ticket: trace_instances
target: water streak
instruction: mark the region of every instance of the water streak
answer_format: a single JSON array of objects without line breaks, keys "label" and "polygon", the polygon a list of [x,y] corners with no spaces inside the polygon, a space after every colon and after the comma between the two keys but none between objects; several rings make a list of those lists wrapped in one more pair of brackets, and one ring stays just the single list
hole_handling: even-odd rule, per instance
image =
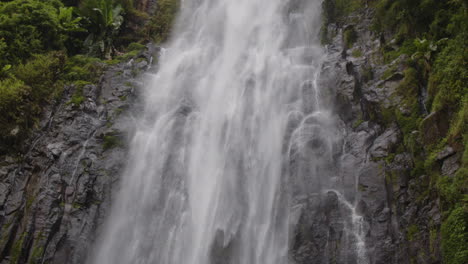
[{"label": "water streak", "polygon": [[[292,175],[289,163],[298,147],[308,144],[324,152],[314,154],[318,164],[307,180],[322,189],[320,184],[321,172],[339,144],[330,116],[320,102],[318,80],[324,53],[318,44],[317,38],[320,27],[320,1],[248,0],[184,0],[182,6],[173,39],[161,54],[160,67],[146,88],[144,114],[138,121],[136,132],[131,142],[130,159],[120,184],[120,190],[100,242],[90,262],[102,264],[135,263],[182,264],[261,264],[288,263],[290,240],[290,210],[295,188],[290,181]],[[321,191],[310,188],[300,192]],[[311,137],[319,138],[312,142]]]}]

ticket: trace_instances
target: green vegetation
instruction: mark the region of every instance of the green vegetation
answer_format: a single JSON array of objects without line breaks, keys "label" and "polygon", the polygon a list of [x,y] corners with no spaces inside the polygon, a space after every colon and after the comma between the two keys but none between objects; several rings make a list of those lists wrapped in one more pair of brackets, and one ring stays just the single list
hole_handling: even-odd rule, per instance
[{"label": "green vegetation", "polygon": [[466,38],[468,34],[461,34],[454,39],[449,40],[446,46],[437,56],[437,58],[434,63],[429,82],[429,94],[432,105],[432,111],[438,111],[447,108],[450,110],[455,110],[459,109],[464,100],[467,100],[468,88],[468,41]]},{"label": "green vegetation", "polygon": [[[401,106],[385,108],[379,105],[368,113],[371,119],[385,126],[396,122],[402,131],[404,145],[397,147],[410,152],[413,159],[413,167],[411,177],[429,176],[428,181],[420,191],[420,201],[424,201],[429,195],[435,195],[434,199],[440,198],[440,205],[443,215],[441,231],[442,252],[445,263],[449,264],[468,263],[468,222],[467,218],[468,204],[468,132],[467,128],[468,118],[468,2],[463,0],[356,0],[349,1],[327,0],[323,1],[324,25],[335,23],[340,27],[352,23],[343,30],[343,40],[346,48],[351,48],[357,37],[352,33],[353,24],[348,15],[366,4],[375,9],[372,29],[381,43],[381,64],[392,64],[381,77],[384,81],[396,73],[399,66],[404,66],[404,78],[397,90],[395,95],[401,98]],[[463,153],[460,161],[461,167],[452,178],[441,174],[442,163],[437,158],[438,154],[448,146],[452,147],[457,153]],[[329,35],[325,26],[322,29],[322,42],[327,43]],[[408,229],[408,240],[414,239],[415,225]],[[386,161],[390,163],[397,150],[390,154]],[[430,227],[438,229],[431,231],[431,237],[436,236],[439,227]],[[426,102],[420,99],[426,91],[428,96]],[[427,130],[437,127],[432,133]],[[428,112],[433,114],[427,119]],[[353,49],[353,56],[358,56]]]},{"label": "green vegetation", "polygon": [[413,224],[409,226],[407,230],[407,240],[410,241],[414,240],[414,239],[416,235],[419,231],[419,229],[417,225]]},{"label": "green vegetation", "polygon": [[442,242],[442,246],[444,263],[450,264],[454,264],[467,263],[468,257],[468,250],[467,246],[468,242],[468,234],[467,230],[468,214],[467,209],[461,206],[459,206],[452,210],[446,221],[442,225],[441,230],[441,234],[443,238]]},{"label": "green vegetation", "polygon": [[99,78],[103,71],[104,65],[100,59],[83,55],[77,55],[68,59],[65,64],[64,71],[63,79],[69,82],[74,82],[82,80],[93,83],[98,82]]},{"label": "green vegetation", "polygon": [[147,47],[143,44],[151,39],[160,42],[167,40],[179,4],[178,0],[159,0],[152,16],[134,7],[136,1],[126,0],[13,0],[0,2],[0,112],[0,153],[15,152],[37,123],[44,107],[60,97],[64,86],[74,84],[75,89],[69,103],[78,106],[85,100],[82,91],[84,84],[97,83],[105,67],[125,61],[136,56]]},{"label": "green vegetation", "polygon": [[35,54],[48,52],[48,51],[64,49],[73,39],[72,32],[82,31],[78,24],[80,19],[71,17],[72,8],[66,8],[59,0],[46,0],[42,1],[34,0],[16,0],[8,2],[0,2],[0,69],[8,64],[13,65],[24,62]]},{"label": "green vegetation", "polygon": [[[410,114],[404,114],[395,109],[395,119],[403,132],[405,145],[413,154],[415,167],[410,174],[415,177],[425,174],[432,176],[429,188],[439,194],[444,217],[441,229],[442,251],[446,263],[451,264],[468,262],[468,227],[467,214],[468,166],[467,157],[468,133],[466,126],[468,119],[468,89],[467,44],[468,31],[467,1],[436,1],[430,0],[418,1],[406,0],[392,1],[382,0],[374,2],[377,10],[374,27],[375,32],[389,32],[394,34],[397,47],[385,46],[383,50],[384,62],[388,63],[402,54],[407,54],[405,77],[397,91]],[[422,106],[418,99],[424,87],[428,87],[428,101],[425,106],[430,112],[438,113],[450,125],[447,133],[438,135],[422,147],[417,147],[411,136],[413,131],[418,131],[422,135],[427,132],[422,124],[423,118]],[[440,165],[436,159],[438,153],[447,145],[459,151],[464,152],[461,167],[453,178],[440,175]],[[438,120],[425,120],[427,124]]]},{"label": "green vegetation", "polygon": [[8,147],[17,143],[27,135],[29,129],[33,126],[42,110],[42,106],[48,102],[55,93],[57,93],[62,85],[58,82],[58,78],[63,69],[65,57],[63,53],[57,52],[52,52],[47,54],[34,56],[31,60],[24,64],[17,65],[11,72],[8,77],[0,80],[0,111],[2,111],[0,118],[0,139],[5,142],[0,148]]},{"label": "green vegetation", "polygon": [[322,4],[323,24],[321,31],[321,38],[322,44],[326,44],[330,42],[330,39],[328,39],[329,32],[327,26],[329,24],[336,23],[340,25],[343,23],[343,19],[352,12],[358,10],[363,4],[361,0],[324,0]]},{"label": "green vegetation", "polygon": [[72,106],[77,107],[81,105],[81,103],[83,103],[85,99],[85,96],[84,98],[82,87],[78,86],[75,87],[75,93],[74,91],[73,95],[68,103],[74,105]]},{"label": "green vegetation", "polygon": [[11,263],[18,263],[19,260],[21,256],[22,247],[24,246],[24,240],[27,234],[26,232],[25,232],[21,234],[19,238],[13,245],[11,251]]},{"label": "green vegetation", "polygon": [[114,134],[108,134],[104,136],[103,141],[103,148],[104,150],[108,150],[112,148],[118,147],[122,145],[122,142],[118,135]]},{"label": "green vegetation", "polygon": [[343,38],[344,44],[347,49],[351,48],[353,44],[357,41],[357,37],[358,37],[356,32],[354,29],[354,27],[348,27],[344,30],[343,34]]},{"label": "green vegetation", "polygon": [[171,27],[174,22],[175,17],[177,12],[179,8],[179,0],[159,0],[157,9],[155,13],[146,27],[145,29],[147,37],[158,43],[164,41],[168,38],[171,31]]},{"label": "green vegetation", "polygon": [[351,54],[352,56],[357,58],[358,57],[364,56],[363,55],[362,50],[360,49],[354,49]]},{"label": "green vegetation", "polygon": [[111,55],[115,52],[115,48],[113,42],[118,34],[124,19],[122,15],[124,11],[121,5],[113,0],[82,0],[80,7],[80,14],[86,18],[86,24],[89,34],[84,43],[87,48],[88,46],[88,54],[99,57],[111,58]]},{"label": "green vegetation", "polygon": [[373,79],[374,79],[374,73],[371,66],[368,65],[363,67],[362,76],[362,81],[365,83]]},{"label": "green vegetation", "polygon": [[43,252],[44,254],[44,248],[42,247],[37,247],[33,248],[30,258],[29,264],[37,264],[41,263]]},{"label": "green vegetation", "polygon": [[322,2],[323,18],[325,24],[336,23],[342,23],[344,18],[352,12],[357,10],[362,6],[364,1],[360,0],[326,0]]}]

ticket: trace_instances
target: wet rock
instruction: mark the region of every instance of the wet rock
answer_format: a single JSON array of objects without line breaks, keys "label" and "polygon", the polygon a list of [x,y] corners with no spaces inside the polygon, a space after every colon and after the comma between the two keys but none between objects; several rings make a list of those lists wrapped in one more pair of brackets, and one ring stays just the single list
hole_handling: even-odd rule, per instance
[{"label": "wet rock", "polygon": [[389,152],[391,152],[395,146],[399,141],[399,131],[397,127],[393,126],[388,129],[381,135],[374,140],[374,143],[371,148],[369,152],[372,158],[383,158],[387,156],[388,156]]},{"label": "wet rock", "polygon": [[[136,101],[135,93],[141,83],[135,79],[135,71],[150,66],[140,62],[140,64],[133,63],[115,65],[106,70],[99,84],[83,86],[84,102],[78,107],[68,103],[75,89],[73,85],[64,87],[63,97],[54,105],[45,110],[47,114],[39,129],[29,139],[30,150],[18,157],[4,157],[0,163],[0,224],[7,224],[8,228],[0,225],[1,235],[0,240],[0,260],[5,261],[11,258],[14,244],[18,241],[24,241],[35,246],[22,247],[14,254],[19,254],[22,263],[29,263],[33,251],[38,248],[44,249],[41,261],[45,263],[59,263],[80,264],[84,262],[92,242],[95,238],[98,225],[102,223],[104,215],[108,208],[112,186],[119,174],[126,157],[124,148],[104,149],[103,137],[109,130],[124,136],[129,126],[125,118],[125,112],[130,110],[129,103]],[[149,50],[138,55],[150,58],[155,54],[148,54]],[[130,77],[119,74],[125,70],[131,71]],[[121,85],[128,83],[132,86]]]},{"label": "wet rock", "polygon": [[452,148],[453,147],[447,146],[442,151],[438,153],[436,159],[439,161],[443,160],[452,155],[455,154],[455,150]]},{"label": "wet rock", "polygon": [[444,138],[448,130],[449,126],[449,119],[447,113],[444,111],[438,111],[430,114],[422,121],[421,126],[421,130],[424,131],[422,136],[425,144],[432,144],[437,140],[435,139]]},{"label": "wet rock", "polygon": [[47,145],[47,148],[54,158],[55,158],[59,157],[62,152],[63,144],[60,142],[56,143],[54,143]]},{"label": "wet rock", "polygon": [[460,162],[460,155],[454,155],[450,157],[445,159],[442,165],[441,172],[442,170],[442,175],[447,176],[453,176],[455,173],[461,166],[459,160]]}]

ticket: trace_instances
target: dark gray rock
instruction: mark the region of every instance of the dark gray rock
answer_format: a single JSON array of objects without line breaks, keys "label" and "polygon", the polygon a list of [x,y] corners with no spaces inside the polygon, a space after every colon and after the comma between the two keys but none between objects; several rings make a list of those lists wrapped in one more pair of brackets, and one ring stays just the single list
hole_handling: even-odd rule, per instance
[{"label": "dark gray rock", "polygon": [[436,159],[439,161],[443,160],[452,155],[455,154],[455,150],[452,148],[453,147],[447,146],[442,151],[438,153]]},{"label": "dark gray rock", "polygon": [[[128,129],[126,114],[132,104],[134,110],[138,106],[137,97],[140,82],[135,74],[148,68],[150,59],[157,50],[153,45],[148,50],[139,54],[139,59],[113,66],[107,69],[98,84],[83,86],[84,103],[76,107],[68,103],[76,88],[72,85],[65,87],[63,97],[45,111],[45,116],[38,129],[27,143],[29,147],[26,152],[16,158],[6,157],[0,160],[0,260],[9,263],[49,263],[66,264],[84,263],[97,231],[109,206],[113,185],[117,180],[122,167],[126,159],[124,145],[126,135],[132,131]],[[122,143],[104,148],[106,135],[118,135]],[[127,75],[119,74],[124,71],[128,71]],[[132,84],[127,86],[121,84]]]},{"label": "dark gray rock", "polygon": [[442,165],[441,171],[443,176],[451,176],[455,174],[461,166],[460,162],[461,158],[461,155],[457,154],[449,157],[445,159]]}]

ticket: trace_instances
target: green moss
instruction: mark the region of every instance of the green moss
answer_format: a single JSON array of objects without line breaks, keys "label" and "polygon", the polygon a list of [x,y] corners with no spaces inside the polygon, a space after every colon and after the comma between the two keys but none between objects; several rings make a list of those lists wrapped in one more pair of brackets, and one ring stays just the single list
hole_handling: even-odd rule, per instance
[{"label": "green moss", "polygon": [[104,150],[108,150],[114,148],[122,146],[123,144],[119,136],[118,136],[114,134],[108,134],[104,136],[103,141],[103,148]]},{"label": "green moss", "polygon": [[449,264],[455,264],[468,263],[468,213],[466,208],[462,206],[459,206],[451,212],[449,216],[443,223],[441,227],[442,247],[442,252],[444,263]]},{"label": "green moss", "polygon": [[30,195],[27,200],[26,203],[26,210],[29,210],[34,202],[35,198],[35,196],[31,195]]},{"label": "green moss", "polygon": [[363,192],[365,192],[367,190],[367,186],[361,185],[363,184],[358,184],[358,191]]},{"label": "green moss", "polygon": [[32,251],[31,255],[29,259],[29,264],[40,264],[41,262],[44,251],[44,248],[41,246],[37,247],[34,247]]},{"label": "green moss", "polygon": [[332,23],[343,23],[347,19],[347,15],[357,10],[363,6],[363,0],[324,0],[322,4],[322,8],[323,18],[325,25]]},{"label": "green moss", "polygon": [[398,64],[394,64],[392,65],[388,68],[385,71],[382,75],[381,78],[383,80],[385,80],[389,78],[396,73]]},{"label": "green moss", "polygon": [[371,66],[366,66],[363,68],[362,77],[362,81],[365,83],[369,81],[374,79],[374,73]]},{"label": "green moss", "polygon": [[132,43],[130,43],[127,48],[127,51],[140,51],[146,49],[146,46],[140,43],[134,42]]},{"label": "green moss", "polygon": [[349,27],[345,29],[343,33],[343,39],[345,47],[349,49],[349,47],[350,49],[353,45],[357,40],[358,36],[355,30],[354,31],[354,27]]},{"label": "green moss", "polygon": [[416,48],[414,44],[415,40],[413,39],[408,39],[403,42],[401,46],[396,48],[396,49],[392,46],[384,46],[382,50],[384,64],[385,63],[387,64],[392,62],[399,57],[404,54],[410,56],[416,52]]},{"label": "green moss", "polygon": [[430,250],[432,254],[436,253],[437,249],[436,244],[437,246],[438,236],[439,238],[438,233],[439,233],[438,229],[434,228],[432,228],[431,227],[429,236],[430,238]]},{"label": "green moss", "polygon": [[468,188],[468,168],[462,168],[457,171],[454,177],[442,176],[438,177],[437,188],[440,196],[442,209],[450,211],[451,209],[455,207],[459,204],[468,203],[466,191]]},{"label": "green moss", "polygon": [[358,127],[364,122],[366,122],[361,118],[359,119],[353,124],[353,128],[357,128]]},{"label": "green moss", "polygon": [[20,258],[23,247],[24,241],[25,238],[27,233],[25,232],[23,233],[22,233],[17,241],[13,244],[10,255],[11,257],[11,263],[18,263],[18,262]]},{"label": "green moss", "polygon": [[138,55],[141,52],[137,50],[133,50],[133,51],[128,52],[122,55],[117,57],[116,59],[123,61],[127,61]]},{"label": "green moss", "polygon": [[112,60],[107,60],[103,62],[106,64],[112,66],[112,65],[116,65],[122,62],[122,60],[118,59],[110,59]]},{"label": "green moss", "polygon": [[139,58],[138,58],[134,61],[138,63],[145,61],[147,61],[146,58],[141,57]]},{"label": "green moss", "polygon": [[358,48],[359,49],[354,49],[351,54],[353,57],[362,57],[363,55],[362,50]]},{"label": "green moss", "polygon": [[87,85],[92,85],[92,83],[88,81],[80,80],[78,80],[72,83],[77,87],[82,88]]},{"label": "green moss", "polygon": [[65,73],[63,78],[67,81],[72,82],[82,80],[94,83],[97,83],[103,71],[105,66],[99,58],[91,57],[83,55],[77,55],[70,58],[66,63],[64,71]]},{"label": "green moss", "polygon": [[454,40],[450,40],[447,45],[437,57],[433,69],[430,79],[428,92],[432,103],[432,111],[437,111],[443,109],[447,109],[456,110],[460,108],[463,101],[463,97],[468,94],[468,69],[467,65],[468,57],[468,53],[466,48],[467,44],[464,36],[461,35]]},{"label": "green moss", "polygon": [[75,89],[74,93],[71,98],[69,102],[66,104],[71,104],[75,107],[77,107],[81,105],[84,102],[85,98],[83,94],[83,87],[81,86],[76,86]]},{"label": "green moss", "polygon": [[412,241],[414,240],[416,235],[419,231],[419,229],[417,225],[413,224],[409,226],[407,230],[407,239],[408,241]]},{"label": "green moss", "polygon": [[[462,105],[455,116],[451,124],[448,134],[448,140],[451,144],[456,145],[462,145],[466,146],[468,139],[468,92],[464,97],[461,103]],[[468,166],[468,154],[466,154],[466,147],[465,149],[464,162],[462,162]]]},{"label": "green moss", "polygon": [[428,149],[430,150],[429,154],[426,155],[426,159],[424,165],[426,169],[426,171],[430,172],[434,170],[434,166],[436,162],[437,158],[437,155],[446,147],[447,143],[446,139],[443,139],[435,145],[433,145]]}]

